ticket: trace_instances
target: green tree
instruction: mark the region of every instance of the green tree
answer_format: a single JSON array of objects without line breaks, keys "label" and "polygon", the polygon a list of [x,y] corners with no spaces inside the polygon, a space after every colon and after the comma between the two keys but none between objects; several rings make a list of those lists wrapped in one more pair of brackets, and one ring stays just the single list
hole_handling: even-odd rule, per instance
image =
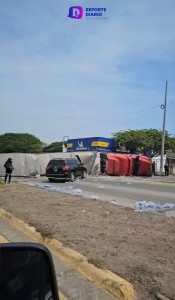
[{"label": "green tree", "polygon": [[30,134],[24,133],[7,133],[3,135],[0,135],[0,153],[41,153],[42,151],[42,142],[36,137]]},{"label": "green tree", "polygon": [[[116,141],[121,145],[123,144],[125,146],[126,150],[130,150],[133,153],[139,150],[146,154],[150,153],[152,151],[155,155],[155,153],[160,154],[161,152],[161,145],[162,133],[160,130],[152,129],[143,129],[141,130],[130,130],[121,132],[121,131],[114,134],[113,136]],[[170,149],[175,152],[175,137],[173,137],[167,132],[166,131],[165,138],[165,151]]]},{"label": "green tree", "polygon": [[62,152],[62,142],[54,142],[49,145],[43,148],[43,152],[51,153],[52,152]]}]

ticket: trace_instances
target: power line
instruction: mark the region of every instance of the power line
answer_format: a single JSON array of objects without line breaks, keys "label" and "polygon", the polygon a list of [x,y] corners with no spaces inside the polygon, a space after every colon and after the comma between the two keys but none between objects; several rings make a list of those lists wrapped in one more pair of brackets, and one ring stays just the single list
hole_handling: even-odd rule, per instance
[{"label": "power line", "polygon": [[103,123],[112,121],[120,118],[124,118],[129,116],[136,115],[143,112],[154,109],[154,108],[158,108],[159,107],[160,109],[160,105],[156,105],[145,109],[130,113],[117,115],[115,116],[117,117],[109,119],[100,121],[92,124],[93,123],[86,125],[83,126],[85,127],[94,126],[94,125]]},{"label": "power line", "polygon": [[[103,120],[89,124],[85,125],[82,126],[85,127],[89,127],[103,123],[109,122],[112,121],[119,119],[124,118],[135,115],[151,110],[156,108],[160,108],[160,105],[157,105],[149,107],[148,108],[133,112],[129,113],[116,115],[116,117],[115,118],[111,118],[109,119]],[[51,134],[44,135],[40,135],[39,134],[40,138],[53,137],[51,136],[55,137],[57,135],[53,133]],[[58,139],[62,140],[63,136],[59,137],[57,137],[57,141]],[[169,101],[169,105],[174,103],[172,102],[172,100],[170,103]]]},{"label": "power line", "polygon": [[[129,113],[125,114],[116,115],[116,117],[114,118],[109,119],[100,121],[92,124],[86,125],[83,127],[87,127],[102,123],[113,121],[120,118],[124,118],[129,116],[136,115],[143,112],[151,110],[155,108],[160,108],[160,104],[158,105],[152,106],[145,109],[134,112]],[[169,102],[169,105],[174,103],[171,102],[173,101]]]}]

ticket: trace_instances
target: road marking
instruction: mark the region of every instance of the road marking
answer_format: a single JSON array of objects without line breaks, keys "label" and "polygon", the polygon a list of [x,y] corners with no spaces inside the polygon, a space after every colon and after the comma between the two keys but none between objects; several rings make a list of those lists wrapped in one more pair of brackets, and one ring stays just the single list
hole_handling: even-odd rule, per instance
[{"label": "road marking", "polygon": [[[3,243],[9,243],[9,242],[5,237],[0,234],[0,244]],[[62,294],[59,290],[59,294],[60,300],[69,300]]]}]

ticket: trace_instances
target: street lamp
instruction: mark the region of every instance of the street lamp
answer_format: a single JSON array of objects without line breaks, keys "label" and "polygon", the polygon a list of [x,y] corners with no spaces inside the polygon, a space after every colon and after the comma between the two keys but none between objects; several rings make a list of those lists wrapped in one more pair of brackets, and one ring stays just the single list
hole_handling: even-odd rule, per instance
[{"label": "street lamp", "polygon": [[163,175],[163,170],[164,158],[163,160],[164,156],[164,152],[165,136],[165,130],[166,120],[166,116],[167,100],[167,89],[168,83],[166,79],[165,94],[165,98],[164,105],[163,103],[160,107],[163,111],[164,109],[163,122],[162,138],[161,151],[161,161],[160,165],[161,169],[160,170],[161,175]]}]

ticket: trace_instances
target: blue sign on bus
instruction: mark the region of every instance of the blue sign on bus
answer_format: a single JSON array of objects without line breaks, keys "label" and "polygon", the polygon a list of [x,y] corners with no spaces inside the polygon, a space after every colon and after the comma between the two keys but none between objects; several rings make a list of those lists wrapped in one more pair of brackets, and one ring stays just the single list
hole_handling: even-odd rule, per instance
[{"label": "blue sign on bus", "polygon": [[89,138],[70,139],[69,138],[67,145],[67,150],[68,152],[81,151],[98,151],[111,152],[115,152],[116,148],[116,143],[113,139],[101,137],[91,137]]}]

